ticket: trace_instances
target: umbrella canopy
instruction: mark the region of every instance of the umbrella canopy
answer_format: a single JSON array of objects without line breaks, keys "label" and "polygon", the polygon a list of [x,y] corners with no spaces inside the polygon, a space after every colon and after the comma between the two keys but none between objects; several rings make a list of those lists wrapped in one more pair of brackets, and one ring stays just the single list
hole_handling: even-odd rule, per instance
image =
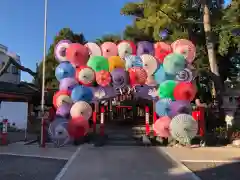
[{"label": "umbrella canopy", "polygon": [[175,88],[177,84],[177,82],[172,80],[169,80],[162,82],[159,87],[158,90],[158,94],[160,98],[169,98],[173,100],[174,98],[173,93]]},{"label": "umbrella canopy", "polygon": [[174,98],[177,100],[183,100],[190,101],[194,100],[197,90],[194,84],[193,84],[189,82],[181,82],[177,84],[174,90]]},{"label": "umbrella canopy", "polygon": [[148,54],[144,54],[139,57],[142,59],[143,64],[143,68],[147,73],[148,77],[153,75],[156,70],[157,70],[158,66],[158,64],[156,58],[153,56]]},{"label": "umbrella canopy", "polygon": [[76,73],[76,78],[80,84],[87,86],[91,86],[92,84],[95,80],[95,73],[93,69],[87,66],[79,66],[81,67],[77,68]]},{"label": "umbrella canopy", "polygon": [[90,56],[90,57],[95,56],[101,56],[102,54],[101,48],[98,46],[98,44],[91,42],[89,42],[84,45],[84,46],[88,48],[88,52]]},{"label": "umbrella canopy", "polygon": [[66,62],[62,62],[56,67],[55,71],[55,75],[57,80],[60,81],[65,78],[73,78],[75,75],[75,69],[69,62],[65,61]]},{"label": "umbrella canopy", "polygon": [[136,54],[136,50],[137,48],[135,44],[132,41],[128,41],[124,40],[122,41],[117,45],[118,51],[119,56],[122,58],[123,58],[128,55],[134,55]]},{"label": "umbrella canopy", "polygon": [[172,101],[170,98],[163,98],[165,99],[161,99],[157,101],[155,107],[156,105],[156,109],[155,110],[158,116],[162,117],[163,116],[168,116],[170,109],[170,105]]},{"label": "umbrella canopy", "polygon": [[88,120],[84,119],[84,117],[82,116],[78,116],[80,117],[73,118],[69,121],[68,126],[68,130],[70,137],[74,138],[75,139],[85,136],[88,132],[89,129],[89,125]]},{"label": "umbrella canopy", "polygon": [[130,85],[133,86],[140,85],[144,85],[146,83],[147,77],[147,72],[142,68],[138,67],[134,67],[132,68],[131,68],[128,70],[129,74]]},{"label": "umbrella canopy", "polygon": [[111,74],[107,71],[102,70],[96,73],[96,81],[98,85],[105,87],[105,86],[109,86],[111,82],[112,78],[111,80]]},{"label": "umbrella canopy", "polygon": [[63,40],[59,41],[57,45],[55,47],[54,51],[55,59],[59,61],[60,62],[68,61],[67,57],[66,56],[66,50],[69,46],[71,43],[71,41],[67,40]]},{"label": "umbrella canopy", "polygon": [[101,71],[102,70],[109,71],[109,65],[108,61],[105,57],[101,56],[93,56],[91,57],[90,57],[87,63],[87,66],[91,67],[95,72]]},{"label": "umbrella canopy", "polygon": [[116,44],[112,42],[105,42],[101,45],[102,55],[106,58],[108,58],[112,56],[117,56],[118,54],[118,49]]},{"label": "umbrella canopy", "polygon": [[61,90],[59,91],[58,91],[54,94],[53,99],[53,104],[56,109],[61,106],[61,105],[66,103],[67,104],[72,104],[72,100],[70,96],[71,93],[69,92],[71,91]]},{"label": "umbrella canopy", "polygon": [[173,117],[179,114],[191,114],[192,110],[192,109],[191,105],[189,101],[183,101],[179,100],[181,101],[175,101],[171,102],[170,106],[170,110],[169,115],[171,117]]},{"label": "umbrella canopy", "polygon": [[63,117],[65,117],[65,118],[69,116],[71,107],[72,107],[72,104],[65,104],[67,103],[63,104],[57,108],[56,115]]},{"label": "umbrella canopy", "polygon": [[187,68],[186,68],[182,71],[178,72],[176,76],[176,80],[179,81],[191,82],[193,79],[193,74],[191,70]]},{"label": "umbrella canopy", "polygon": [[140,56],[144,54],[149,54],[154,56],[154,47],[153,43],[146,41],[141,41],[137,43],[137,55]]},{"label": "umbrella canopy", "polygon": [[120,68],[124,69],[125,67],[125,61],[120,58],[120,56],[112,56],[108,58],[109,66],[109,70],[111,73],[114,69],[118,68]]},{"label": "umbrella canopy", "polygon": [[163,63],[164,59],[168,54],[172,53],[172,50],[171,45],[168,44],[164,42],[158,42],[154,44],[155,52],[155,56],[157,59],[159,63]]},{"label": "umbrella canopy", "polygon": [[154,78],[157,83],[157,84],[161,84],[163,82],[167,80],[174,80],[175,78],[175,76],[174,75],[170,75],[165,72],[163,67],[161,64],[154,74]]},{"label": "umbrella canopy", "polygon": [[127,57],[126,55],[124,59],[125,61],[125,69],[128,70],[129,68],[136,67],[142,67],[143,65],[142,60],[139,56],[133,55],[127,55]]},{"label": "umbrella canopy", "polygon": [[77,84],[78,86],[78,83],[76,79],[74,78],[65,78],[61,80],[59,86],[59,90],[71,91]]},{"label": "umbrella canopy", "polygon": [[171,136],[169,128],[171,120],[168,116],[162,116],[164,117],[161,117],[153,124],[153,128],[155,132],[156,132],[159,137],[167,138]]},{"label": "umbrella canopy", "polygon": [[66,57],[71,63],[73,65],[76,67],[83,66],[81,65],[86,65],[86,64],[88,60],[89,52],[88,53],[88,48],[81,44],[77,43],[73,43],[69,45],[69,46],[66,50]]},{"label": "umbrella canopy", "polygon": [[112,81],[114,88],[122,88],[126,86],[128,82],[128,77],[127,73],[124,69],[118,68],[114,69],[111,73],[112,79]]},{"label": "umbrella canopy", "polygon": [[174,75],[175,75],[179,72],[185,69],[186,65],[186,61],[183,55],[175,53],[170,53],[172,54],[167,55],[164,60],[163,65],[164,71],[169,74]]},{"label": "umbrella canopy", "polygon": [[79,101],[75,103],[74,103],[72,107],[71,106],[70,114],[72,118],[76,118],[80,116],[82,116],[86,119],[84,120],[89,120],[89,119],[92,115],[92,108],[87,102],[83,101]]},{"label": "umbrella canopy", "polygon": [[197,121],[195,121],[191,115],[185,114],[180,114],[176,116],[175,116],[172,120],[170,124],[170,130],[171,136],[182,144],[190,144],[191,139],[192,139],[197,135],[198,129],[198,125]]}]

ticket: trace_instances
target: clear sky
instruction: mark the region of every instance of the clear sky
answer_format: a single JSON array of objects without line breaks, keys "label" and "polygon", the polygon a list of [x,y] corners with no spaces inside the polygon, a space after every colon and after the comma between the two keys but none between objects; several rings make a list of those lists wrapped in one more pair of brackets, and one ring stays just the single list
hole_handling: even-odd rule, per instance
[{"label": "clear sky", "polygon": [[[52,43],[54,37],[59,30],[64,27],[69,27],[75,32],[83,32],[87,40],[91,41],[105,34],[112,33],[116,33],[120,34],[124,29],[127,24],[131,24],[132,18],[120,16],[120,10],[126,2],[140,1],[138,0],[48,0],[48,32],[47,39],[48,45]],[[1,0],[0,23],[0,44],[3,44],[9,47],[9,50],[15,52],[21,56],[21,61],[23,65],[32,69],[35,70],[36,64],[38,62],[43,58],[43,35],[44,13],[44,0]],[[22,73],[22,80],[31,81],[32,77],[26,73]],[[225,0],[229,2],[231,0]]]}]

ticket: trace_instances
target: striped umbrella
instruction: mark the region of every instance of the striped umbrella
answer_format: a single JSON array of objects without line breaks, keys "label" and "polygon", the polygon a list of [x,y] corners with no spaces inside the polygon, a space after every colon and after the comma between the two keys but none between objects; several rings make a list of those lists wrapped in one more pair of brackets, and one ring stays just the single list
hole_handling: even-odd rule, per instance
[{"label": "striped umbrella", "polygon": [[125,61],[125,69],[128,70],[129,68],[136,67],[143,67],[142,59],[138,56],[134,55],[127,55],[127,57],[126,55],[124,59]]},{"label": "striped umbrella", "polygon": [[148,77],[154,74],[154,73],[157,69],[158,68],[158,64],[156,58],[153,56],[148,54],[144,54],[139,57],[142,59],[143,64],[143,68],[147,73]]},{"label": "striped umbrella", "polygon": [[192,110],[192,109],[191,105],[189,101],[183,101],[179,100],[181,101],[175,101],[171,102],[170,106],[170,110],[169,115],[171,117],[173,117],[179,114],[191,114]]},{"label": "striped umbrella", "polygon": [[93,69],[87,66],[79,66],[81,67],[77,68],[76,73],[76,78],[80,84],[87,86],[91,86],[92,84],[95,80],[95,73]]},{"label": "striped umbrella", "polygon": [[49,127],[48,132],[53,143],[58,147],[64,146],[65,145],[71,141],[69,134],[67,130],[68,120],[64,118],[60,117],[57,117],[54,121],[50,123]]},{"label": "striped umbrella", "polygon": [[170,53],[172,54],[167,55],[164,60],[163,65],[164,71],[169,74],[174,75],[175,75],[179,72],[185,69],[186,63],[186,61],[183,55],[175,53]]},{"label": "striped umbrella", "polygon": [[133,42],[124,40],[122,41],[117,45],[118,51],[119,56],[122,58],[124,58],[126,56],[130,55],[134,55],[136,54],[136,50],[137,48],[135,44]]},{"label": "striped umbrella", "polygon": [[187,61],[187,62],[191,64],[194,60],[196,56],[196,48],[194,44],[190,41],[185,39],[180,39],[172,43],[173,52],[182,54],[185,58]]},{"label": "striped umbrella", "polygon": [[61,40],[63,41],[59,41],[57,45],[55,47],[54,52],[56,60],[60,61],[58,62],[68,61],[67,57],[66,56],[66,50],[69,46],[71,43],[71,41],[67,40]]},{"label": "striped umbrella", "polygon": [[95,56],[101,56],[102,54],[101,48],[98,46],[98,44],[91,42],[89,42],[84,45],[84,46],[88,48],[88,50],[90,57]]},{"label": "striped umbrella", "polygon": [[176,78],[177,81],[182,81],[191,82],[193,79],[193,74],[191,70],[187,68],[185,68],[185,69],[177,73]]},{"label": "striped umbrella", "polygon": [[118,49],[116,44],[112,42],[105,42],[101,45],[102,55],[106,58],[108,58],[112,56],[117,56],[118,54]]},{"label": "striped umbrella", "polygon": [[130,85],[134,87],[134,86],[139,85],[144,85],[146,83],[147,77],[147,72],[142,68],[138,67],[135,67],[131,68],[128,70],[129,74]]},{"label": "striped umbrella", "polygon": [[155,110],[158,116],[162,117],[163,116],[168,116],[170,109],[170,105],[172,101],[170,98],[163,98],[165,99],[161,99],[156,102],[156,110]]},{"label": "striped umbrella", "polygon": [[195,121],[191,115],[185,114],[180,114],[176,116],[172,119],[172,120],[170,124],[170,130],[171,136],[176,140],[180,142],[178,143],[185,144],[190,144],[191,140],[192,139],[197,135],[198,129],[198,125],[197,121]]},{"label": "striped umbrella", "polygon": [[171,135],[169,129],[170,124],[171,120],[168,116],[162,116],[164,117],[160,117],[153,125],[153,128],[155,132],[156,132],[159,137],[167,138]]},{"label": "striped umbrella", "polygon": [[101,86],[106,87],[104,86],[109,86],[111,82],[111,76],[109,72],[107,71],[102,70],[98,72],[96,72],[96,80],[97,84],[99,84]]},{"label": "striped umbrella", "polygon": [[80,116],[83,116],[86,120],[90,120],[89,119],[92,115],[92,108],[87,102],[83,101],[79,101],[75,103],[74,103],[72,107],[71,106],[70,114],[72,118],[76,118]]}]

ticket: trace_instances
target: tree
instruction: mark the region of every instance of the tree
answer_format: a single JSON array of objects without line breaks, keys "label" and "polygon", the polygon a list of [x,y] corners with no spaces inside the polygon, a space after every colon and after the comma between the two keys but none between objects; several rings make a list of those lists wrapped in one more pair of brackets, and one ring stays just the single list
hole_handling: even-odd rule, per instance
[{"label": "tree", "polygon": [[[86,44],[86,41],[83,34],[81,33],[78,34],[74,33],[73,32],[70,28],[64,28],[59,31],[59,32],[55,37],[53,43],[54,44],[51,44],[48,50],[45,63],[46,67],[45,76],[45,87],[50,89],[53,88],[57,88],[59,83],[58,82],[55,76],[55,69],[59,63],[58,62],[55,58],[54,53],[54,49],[58,42],[62,40],[69,40],[74,43]],[[41,61],[37,69],[38,76],[37,77],[35,81],[35,85],[36,83],[39,87],[41,85],[42,79],[42,61]]]},{"label": "tree", "polygon": [[100,38],[96,39],[95,43],[96,42],[99,46],[100,45],[105,42],[113,42],[117,44],[118,43],[122,40],[121,36],[120,35],[108,34],[106,35],[104,35]]}]

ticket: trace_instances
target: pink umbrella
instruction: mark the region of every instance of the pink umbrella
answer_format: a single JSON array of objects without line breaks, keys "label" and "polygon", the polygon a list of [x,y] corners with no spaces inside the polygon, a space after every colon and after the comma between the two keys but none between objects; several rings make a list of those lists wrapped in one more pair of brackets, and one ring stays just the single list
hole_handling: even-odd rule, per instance
[{"label": "pink umbrella", "polygon": [[154,123],[153,128],[155,132],[156,132],[158,136],[165,138],[168,138],[170,135],[169,127],[171,120],[168,116],[164,116],[160,118]]}]

